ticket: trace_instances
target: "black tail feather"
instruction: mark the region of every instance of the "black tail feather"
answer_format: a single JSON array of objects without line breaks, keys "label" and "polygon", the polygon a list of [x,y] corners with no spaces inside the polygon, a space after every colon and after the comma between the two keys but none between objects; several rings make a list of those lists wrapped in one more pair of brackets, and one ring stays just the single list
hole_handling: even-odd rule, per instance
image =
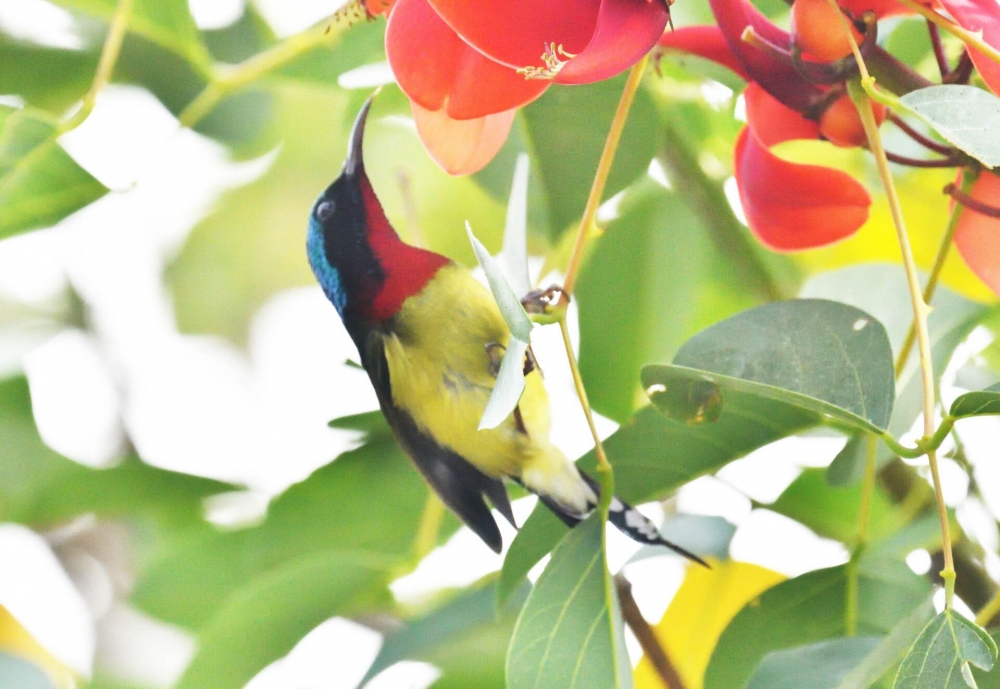
[{"label": "black tail feather", "polygon": [[[701,558],[680,546],[663,538],[655,524],[632,506],[616,497],[611,500],[608,519],[619,531],[636,541],[643,544],[664,546],[688,559],[710,569],[710,565]],[[557,503],[546,496],[538,495],[541,502],[570,528],[574,527],[588,515],[574,515],[567,512]],[[595,494],[600,495],[600,484],[587,474],[580,472],[581,476]]]}]

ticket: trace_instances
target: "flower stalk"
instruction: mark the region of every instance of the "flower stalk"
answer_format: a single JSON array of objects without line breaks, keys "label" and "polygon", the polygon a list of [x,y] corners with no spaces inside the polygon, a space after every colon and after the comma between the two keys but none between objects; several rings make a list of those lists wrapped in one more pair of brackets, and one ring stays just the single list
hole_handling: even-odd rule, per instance
[{"label": "flower stalk", "polygon": [[[921,368],[921,379],[923,392],[924,441],[935,434],[934,419],[936,404],[934,378],[927,321],[929,309],[922,296],[915,262],[904,220],[901,203],[893,180],[872,107],[865,83],[871,88],[873,80],[866,67],[858,45],[851,34],[846,17],[840,14],[842,29],[849,39],[862,79],[848,82],[848,92],[858,111],[885,190],[899,244],[911,300]],[[945,607],[951,610],[954,595],[955,573],[947,508],[944,500],[935,448],[925,450],[929,463],[941,527],[944,567],[941,573],[945,588]],[[831,6],[836,7],[836,0],[829,0]],[[923,443],[918,443],[919,448],[924,449]]]}]

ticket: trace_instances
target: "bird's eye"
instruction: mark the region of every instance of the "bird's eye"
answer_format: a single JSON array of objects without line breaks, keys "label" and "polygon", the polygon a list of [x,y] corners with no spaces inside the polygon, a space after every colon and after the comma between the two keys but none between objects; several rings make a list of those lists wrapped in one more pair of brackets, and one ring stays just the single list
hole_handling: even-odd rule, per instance
[{"label": "bird's eye", "polygon": [[333,202],[327,201],[323,201],[317,206],[316,213],[317,220],[324,221],[332,215],[335,207]]}]

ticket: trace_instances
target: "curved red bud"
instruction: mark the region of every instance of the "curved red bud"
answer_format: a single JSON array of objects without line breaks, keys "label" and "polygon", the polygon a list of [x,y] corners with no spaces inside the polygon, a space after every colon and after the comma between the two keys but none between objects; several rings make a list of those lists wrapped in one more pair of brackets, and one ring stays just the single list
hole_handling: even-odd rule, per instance
[{"label": "curved red bud", "polygon": [[816,122],[805,118],[801,114],[785,105],[772,96],[757,83],[751,82],[744,91],[746,107],[747,124],[757,138],[764,146],[769,147],[785,141],[797,139],[818,139],[819,130]]},{"label": "curved red bud", "polygon": [[410,99],[430,111],[444,110],[450,119],[475,119],[517,108],[537,98],[549,85],[548,81],[528,80],[511,68],[489,59],[464,42],[436,13],[426,0],[397,0],[387,24],[385,43],[387,56],[398,84]]},{"label": "curved red bud", "polygon": [[[957,225],[954,237],[955,244],[969,268],[996,294],[1000,295],[1000,228],[1000,219],[966,208],[962,212]],[[972,187],[970,195],[976,200],[995,207],[1000,197],[1000,177],[984,171]]]},{"label": "curved red bud", "polygon": [[772,23],[747,0],[709,0],[717,22],[733,53],[743,66],[745,73],[781,102],[800,112],[805,111],[819,93],[818,89],[806,80],[792,67],[791,63],[753,46],[744,41],[742,36],[746,28],[751,27],[757,35],[781,49],[788,50],[791,44],[790,34]]},{"label": "curved red bud", "polygon": [[457,120],[449,117],[443,110],[433,111],[422,108],[418,103],[411,101],[412,112],[418,133],[428,153],[445,172],[452,175],[467,175],[476,172],[489,163],[503,145],[514,120],[515,110],[491,114],[481,118]]},{"label": "curved red bud", "polygon": [[585,49],[574,58],[570,59],[554,78],[557,83],[570,84],[590,83],[612,77],[638,62],[656,43],[663,34],[669,19],[666,3],[662,0],[604,0],[601,5],[595,33]]},{"label": "curved red bud", "polygon": [[[443,20],[471,45],[494,60],[515,68],[534,66],[543,67],[541,57],[546,51],[546,46],[551,45],[554,51],[572,55],[580,54],[591,41],[597,27],[602,0],[500,0],[472,2],[468,0],[430,0],[431,4]],[[634,2],[646,2],[646,0],[628,0]]]},{"label": "curved red bud", "polygon": [[732,71],[749,82],[750,78],[746,73],[742,64],[730,48],[727,40],[718,26],[710,25],[684,27],[664,33],[658,42],[659,46],[669,49],[682,51],[708,59]]},{"label": "curved red bud", "polygon": [[867,219],[871,200],[863,186],[843,172],[821,166],[790,163],[775,156],[753,134],[749,128],[744,128],[737,141],[735,149],[735,173],[741,201],[750,229],[766,245],[778,251],[791,251],[820,247],[845,238],[856,232]]},{"label": "curved red bud", "polygon": [[[963,28],[975,32],[982,32],[982,40],[992,47],[1000,49],[1000,4],[995,0],[941,0],[941,3]],[[1000,94],[1000,65],[977,50],[970,48],[969,53],[974,64],[985,82],[994,93]]]}]

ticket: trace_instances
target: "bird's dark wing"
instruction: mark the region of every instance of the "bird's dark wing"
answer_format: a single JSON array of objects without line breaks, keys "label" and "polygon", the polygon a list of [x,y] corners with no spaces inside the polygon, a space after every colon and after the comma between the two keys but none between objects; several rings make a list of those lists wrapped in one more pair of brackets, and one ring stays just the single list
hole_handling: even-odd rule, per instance
[{"label": "bird's dark wing", "polygon": [[401,446],[445,504],[494,551],[500,553],[502,546],[502,538],[495,520],[484,498],[485,495],[507,520],[516,527],[506,489],[500,480],[489,477],[455,452],[440,445],[430,436],[420,430],[409,414],[394,405],[388,366],[385,356],[383,334],[375,331],[366,334],[362,351],[362,362],[374,386],[382,411]]}]

